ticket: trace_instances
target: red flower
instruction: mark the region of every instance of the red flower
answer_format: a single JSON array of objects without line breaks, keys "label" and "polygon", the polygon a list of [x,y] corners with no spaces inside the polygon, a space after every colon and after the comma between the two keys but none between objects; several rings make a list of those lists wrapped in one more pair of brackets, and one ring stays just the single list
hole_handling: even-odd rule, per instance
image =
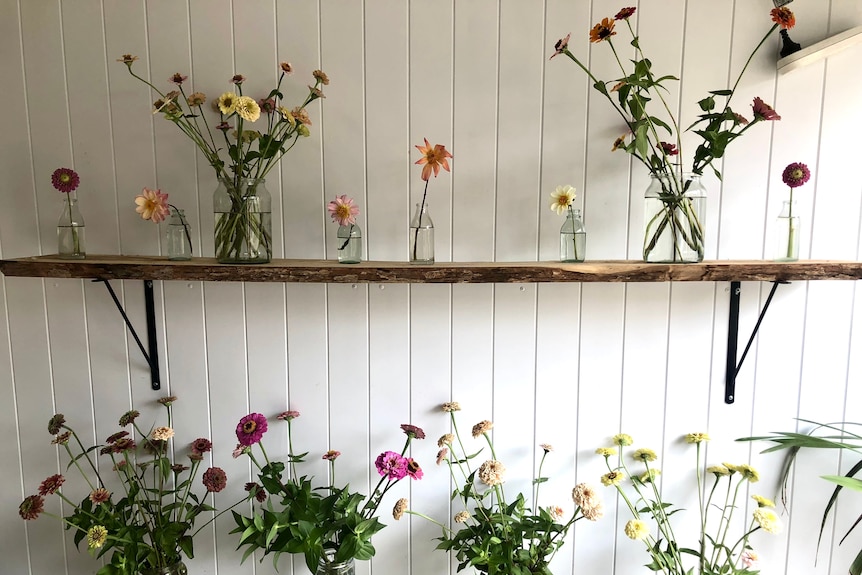
[{"label": "red flower", "polygon": [[43,496],[47,495],[51,495],[57,492],[66,479],[61,474],[55,474],[45,479],[40,485],[39,490],[39,494]]},{"label": "red flower", "polygon": [[221,468],[215,467],[211,467],[202,475],[202,482],[209,492],[220,492],[226,487],[227,479],[225,472]]},{"label": "red flower", "polygon": [[795,162],[788,165],[784,170],[782,176],[783,182],[791,188],[795,188],[801,186],[810,180],[810,171],[806,164]]},{"label": "red flower", "polygon": [[782,29],[789,29],[795,26],[795,16],[789,8],[785,7],[773,8],[770,13],[772,18],[772,21],[780,25]]},{"label": "red flower", "polygon": [[627,7],[621,9],[615,16],[615,20],[619,21],[621,20],[625,20],[631,17],[635,13],[636,9],[635,7]]},{"label": "red flower", "polygon": [[661,147],[666,155],[671,156],[678,155],[679,152],[675,145],[667,142],[660,142]]},{"label": "red flower", "polygon": [[753,101],[752,108],[756,120],[765,120],[769,121],[780,120],[781,118],[770,105],[766,104],[761,98],[755,97]]},{"label": "red flower", "polygon": [[59,191],[63,193],[69,193],[73,191],[78,187],[80,180],[79,176],[74,170],[67,168],[59,168],[52,173],[52,185]]},{"label": "red flower", "polygon": [[24,499],[24,500],[19,507],[19,515],[25,520],[32,520],[37,518],[44,511],[44,500],[42,496],[38,495],[31,495]]},{"label": "red flower", "polygon": [[417,426],[409,424],[401,424],[401,428],[408,437],[418,439],[425,439],[425,434],[423,430]]},{"label": "red flower", "polygon": [[212,450],[212,442],[205,438],[198,438],[192,442],[191,447],[193,453],[200,454],[206,453]]}]

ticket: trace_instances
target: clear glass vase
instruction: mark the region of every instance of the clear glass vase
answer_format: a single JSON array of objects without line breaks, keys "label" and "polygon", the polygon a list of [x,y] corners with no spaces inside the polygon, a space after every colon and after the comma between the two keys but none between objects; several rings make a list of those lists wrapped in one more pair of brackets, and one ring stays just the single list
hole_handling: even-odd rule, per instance
[{"label": "clear glass vase", "polygon": [[140,575],[187,575],[188,571],[186,566],[181,560],[176,563],[165,567],[159,567],[147,569],[143,568],[139,570]]},{"label": "clear glass vase", "polygon": [[324,555],[320,558],[315,575],[355,575],[355,560],[351,558],[343,562],[338,562],[334,561],[335,551],[330,549],[324,550]]},{"label": "clear glass vase", "polygon": [[704,256],[704,228],[706,213],[706,191],[700,180],[700,175],[685,173],[681,176],[665,174],[661,175],[651,174],[651,181],[644,195],[644,229],[643,258],[644,262],[677,263],[692,263],[702,261]]},{"label": "clear glass vase", "polygon": [[784,201],[782,209],[776,221],[775,236],[774,257],[775,261],[795,261],[799,260],[800,229],[799,216],[795,214],[796,208],[796,201]]},{"label": "clear glass vase", "polygon": [[168,259],[174,261],[190,260],[192,257],[191,230],[183,210],[173,209],[168,224],[166,233],[167,245]]},{"label": "clear glass vase", "polygon": [[214,205],[215,225],[214,234],[215,256],[219,263],[268,263],[272,257],[271,195],[266,188],[264,179],[241,178],[236,180],[220,179],[219,185],[214,194]]},{"label": "clear glass vase", "polygon": [[74,192],[67,192],[63,204],[63,209],[58,221],[57,233],[58,237],[58,256],[66,259],[84,259],[86,254],[85,239],[85,223],[78,206],[78,202]]},{"label": "clear glass vase", "polygon": [[347,224],[349,225],[339,226],[337,233],[338,243],[337,249],[338,253],[338,262],[347,264],[362,262],[362,232],[360,227],[356,224]]},{"label": "clear glass vase", "polygon": [[428,210],[430,206],[426,203],[418,204],[417,202],[414,215],[410,223],[409,244],[409,263],[426,264],[434,263],[435,259],[434,250],[435,239],[434,238],[434,225]]},{"label": "clear glass vase", "polygon": [[584,226],[581,217],[581,210],[570,208],[568,212],[567,217],[560,230],[560,262],[583,262],[585,258],[586,234]]}]

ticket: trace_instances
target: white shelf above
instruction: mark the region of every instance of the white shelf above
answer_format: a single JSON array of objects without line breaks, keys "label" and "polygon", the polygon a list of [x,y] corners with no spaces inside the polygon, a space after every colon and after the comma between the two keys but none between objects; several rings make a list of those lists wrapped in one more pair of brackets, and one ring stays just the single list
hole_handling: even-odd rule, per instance
[{"label": "white shelf above", "polygon": [[790,71],[813,63],[826,58],[852,46],[862,43],[862,26],[858,26],[824,40],[778,60],[777,69],[781,75]]}]

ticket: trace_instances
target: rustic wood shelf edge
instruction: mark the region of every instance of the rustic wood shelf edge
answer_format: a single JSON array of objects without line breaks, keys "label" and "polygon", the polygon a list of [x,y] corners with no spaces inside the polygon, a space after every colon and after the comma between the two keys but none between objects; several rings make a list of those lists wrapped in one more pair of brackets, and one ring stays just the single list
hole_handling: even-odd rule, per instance
[{"label": "rustic wood shelf edge", "polygon": [[49,255],[0,260],[0,271],[8,277],[36,277],[134,280],[223,281],[334,283],[534,283],[573,282],[743,281],[846,280],[862,280],[862,261],[806,260],[794,262],[777,262],[761,260],[716,260],[690,264],[658,264],[632,260],[590,261],[575,264],[555,262],[458,262],[417,265],[401,262],[368,261],[357,264],[342,264],[328,260],[278,259],[266,264],[239,265],[219,264],[212,258],[194,258],[189,261],[170,261],[162,257],[97,255],[81,260],[68,260]]}]

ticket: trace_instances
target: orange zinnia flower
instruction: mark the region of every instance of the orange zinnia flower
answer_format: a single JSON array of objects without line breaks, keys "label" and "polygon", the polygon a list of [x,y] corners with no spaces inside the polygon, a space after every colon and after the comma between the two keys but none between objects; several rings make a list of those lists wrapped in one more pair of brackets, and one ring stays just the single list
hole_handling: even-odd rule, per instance
[{"label": "orange zinnia flower", "polygon": [[771,10],[772,21],[780,25],[782,29],[789,29],[795,26],[795,16],[789,8],[785,7],[778,8],[775,8]]},{"label": "orange zinnia flower", "polygon": [[616,34],[614,27],[615,23],[613,19],[608,18],[604,18],[601,22],[595,25],[590,32],[590,42],[597,43],[607,39]]},{"label": "orange zinnia flower", "polygon": [[451,171],[447,159],[454,157],[447,151],[443,145],[437,144],[432,147],[426,138],[424,139],[425,147],[419,145],[415,146],[423,155],[415,164],[424,165],[421,175],[422,180],[428,181],[433,170],[435,178],[438,175],[441,167],[447,171]]}]

